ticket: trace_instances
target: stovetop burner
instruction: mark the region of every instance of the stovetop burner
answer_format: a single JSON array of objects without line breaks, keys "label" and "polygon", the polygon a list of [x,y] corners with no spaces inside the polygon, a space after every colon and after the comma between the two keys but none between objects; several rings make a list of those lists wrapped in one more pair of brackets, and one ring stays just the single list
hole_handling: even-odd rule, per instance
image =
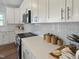
[{"label": "stovetop burner", "polygon": [[21,38],[30,37],[34,36],[38,36],[36,34],[29,32],[27,33],[22,33],[16,34]]}]

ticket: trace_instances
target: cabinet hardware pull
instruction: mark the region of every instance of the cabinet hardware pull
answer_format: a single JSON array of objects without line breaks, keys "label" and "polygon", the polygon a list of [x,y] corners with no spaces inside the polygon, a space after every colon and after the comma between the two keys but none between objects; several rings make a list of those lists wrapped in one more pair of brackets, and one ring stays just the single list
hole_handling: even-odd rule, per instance
[{"label": "cabinet hardware pull", "polygon": [[62,7],[61,9],[61,19],[64,19],[63,15],[64,11]]},{"label": "cabinet hardware pull", "polygon": [[70,17],[70,9],[71,8],[67,7],[67,17],[68,21]]}]

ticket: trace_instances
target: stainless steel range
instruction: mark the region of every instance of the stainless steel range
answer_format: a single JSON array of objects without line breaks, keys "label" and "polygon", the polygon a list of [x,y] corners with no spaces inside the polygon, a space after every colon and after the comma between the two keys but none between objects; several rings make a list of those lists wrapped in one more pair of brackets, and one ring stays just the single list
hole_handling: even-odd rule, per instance
[{"label": "stainless steel range", "polygon": [[36,34],[29,32],[27,33],[20,33],[16,35],[16,39],[17,51],[17,59],[22,59],[22,55],[21,51],[22,53],[22,47],[21,49],[22,46],[21,41],[22,43],[22,38],[32,37],[33,36],[38,36]]}]

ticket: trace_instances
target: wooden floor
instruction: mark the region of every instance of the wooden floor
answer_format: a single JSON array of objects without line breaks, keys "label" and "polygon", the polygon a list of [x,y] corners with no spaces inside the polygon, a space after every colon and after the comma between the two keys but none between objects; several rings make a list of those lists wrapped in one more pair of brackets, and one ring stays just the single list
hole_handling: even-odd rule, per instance
[{"label": "wooden floor", "polygon": [[9,44],[1,46],[0,47],[0,59],[17,59],[16,56],[16,45],[13,43]]}]

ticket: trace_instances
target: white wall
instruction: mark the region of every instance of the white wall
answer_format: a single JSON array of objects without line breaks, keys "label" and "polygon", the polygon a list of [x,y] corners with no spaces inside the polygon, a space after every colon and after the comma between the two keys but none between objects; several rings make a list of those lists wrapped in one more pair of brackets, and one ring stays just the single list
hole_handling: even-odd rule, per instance
[{"label": "white wall", "polygon": [[25,32],[29,31],[34,32],[40,33],[38,32],[43,33],[48,33],[48,32],[59,36],[66,42],[68,43],[69,42],[67,38],[66,39],[67,35],[69,35],[73,33],[79,35],[79,23],[77,22],[75,23],[53,23],[39,24],[29,24],[27,25],[26,23],[25,28]]},{"label": "white wall", "polygon": [[0,31],[14,31],[15,27],[15,25],[3,25],[5,26],[0,26]]},{"label": "white wall", "polygon": [[34,31],[36,27],[35,28],[34,24],[25,24],[24,27],[24,32],[33,32]]}]

